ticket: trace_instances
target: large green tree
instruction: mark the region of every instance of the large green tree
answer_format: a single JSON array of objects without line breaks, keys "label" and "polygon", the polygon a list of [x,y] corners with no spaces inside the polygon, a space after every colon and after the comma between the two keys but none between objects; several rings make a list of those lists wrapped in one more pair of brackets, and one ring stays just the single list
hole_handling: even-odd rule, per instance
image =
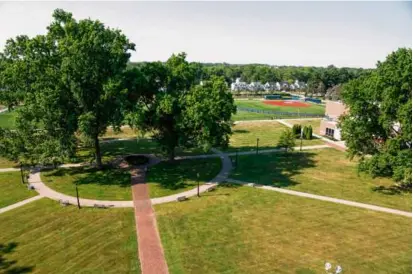
[{"label": "large green tree", "polygon": [[340,124],[342,137],[346,142],[350,156],[357,156],[361,158],[360,168],[374,176],[382,176],[391,177],[396,181],[411,187],[412,129],[412,53],[411,49],[402,48],[388,55],[384,62],[378,62],[377,69],[369,74],[348,83],[343,87],[342,96],[344,102],[349,108],[348,114],[342,117]]},{"label": "large green tree", "polygon": [[233,100],[223,76],[219,77],[212,76],[210,80],[204,80],[201,86],[196,79],[196,72],[186,60],[186,53],[180,53],[169,58],[165,64],[159,62],[149,63],[141,67],[139,71],[133,72],[139,80],[135,82],[136,87],[129,89],[137,93],[133,97],[138,99],[135,108],[128,117],[131,124],[141,129],[153,131],[154,136],[166,153],[170,160],[174,160],[176,147],[197,147],[224,146],[228,144],[228,137],[231,132],[230,121],[231,116],[236,110]]},{"label": "large green tree", "polygon": [[126,97],[127,93],[124,87],[124,72],[130,56],[129,50],[134,50],[134,45],[118,30],[108,28],[101,22],[89,19],[76,21],[70,13],[58,9],[53,12],[53,22],[49,25],[47,34],[30,38],[23,36],[8,40],[2,59],[2,70],[0,74],[0,83],[8,94],[23,94],[24,105],[19,111],[17,122],[18,131],[23,136],[27,136],[29,131],[35,127],[40,127],[42,132],[60,144],[62,150],[60,154],[73,154],[74,133],[78,131],[88,139],[93,141],[98,168],[102,165],[99,141],[98,137],[105,132],[108,125],[119,126],[123,119],[121,105]]}]

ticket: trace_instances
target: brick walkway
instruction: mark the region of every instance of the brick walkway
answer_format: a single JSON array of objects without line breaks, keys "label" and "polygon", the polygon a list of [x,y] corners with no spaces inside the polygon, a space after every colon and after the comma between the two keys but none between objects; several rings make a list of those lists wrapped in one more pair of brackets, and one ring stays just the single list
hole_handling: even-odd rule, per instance
[{"label": "brick walkway", "polygon": [[145,170],[136,168],[131,170],[131,178],[133,199],[135,214],[135,219],[137,231],[138,247],[142,273],[145,274],[159,274],[168,273],[168,269],[164,255],[162,246],[157,226],[156,218],[149,195],[149,188],[147,184],[145,184]]}]

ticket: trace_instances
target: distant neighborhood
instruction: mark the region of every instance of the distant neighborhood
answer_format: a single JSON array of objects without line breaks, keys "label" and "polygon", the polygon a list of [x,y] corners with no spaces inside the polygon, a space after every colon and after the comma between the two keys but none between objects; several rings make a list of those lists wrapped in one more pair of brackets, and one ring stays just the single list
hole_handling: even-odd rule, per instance
[{"label": "distant neighborhood", "polygon": [[286,81],[277,82],[273,83],[265,82],[267,83],[263,84],[260,82],[252,82],[248,84],[247,82],[243,82],[242,83],[241,78],[237,78],[235,82],[231,83],[231,91],[270,91],[293,90],[299,90],[303,89],[308,85],[304,82],[296,80],[293,84],[291,84]]}]

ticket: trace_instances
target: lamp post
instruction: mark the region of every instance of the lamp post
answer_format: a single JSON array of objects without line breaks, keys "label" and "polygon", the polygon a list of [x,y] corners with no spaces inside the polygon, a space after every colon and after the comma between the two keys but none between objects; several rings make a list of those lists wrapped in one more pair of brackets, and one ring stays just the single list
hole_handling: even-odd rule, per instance
[{"label": "lamp post", "polygon": [[303,129],[301,126],[300,135],[300,140],[301,138],[300,145],[300,151],[302,151],[302,147],[303,133]]},{"label": "lamp post", "polygon": [[197,173],[197,196],[200,197],[200,191],[199,186],[200,188],[199,181],[199,173]]},{"label": "lamp post", "polygon": [[78,209],[82,208],[80,206],[79,195],[78,190],[78,186],[76,182],[75,187],[76,185],[76,191],[77,201]]},{"label": "lamp post", "polygon": [[258,153],[259,139],[260,138],[257,138],[257,142],[256,151],[256,156]]},{"label": "lamp post", "polygon": [[22,184],[26,183],[24,181],[24,177],[22,163],[20,163],[20,167],[21,179]]}]

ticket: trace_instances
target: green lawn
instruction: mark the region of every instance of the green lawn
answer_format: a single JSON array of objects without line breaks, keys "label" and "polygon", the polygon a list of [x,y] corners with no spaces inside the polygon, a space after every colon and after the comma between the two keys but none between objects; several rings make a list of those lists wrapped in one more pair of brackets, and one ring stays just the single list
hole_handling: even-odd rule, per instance
[{"label": "green lawn", "polygon": [[238,168],[232,172],[229,177],[249,182],[258,182],[259,184],[272,185],[309,193],[317,194],[393,208],[411,211],[412,207],[412,202],[411,193],[399,192],[395,189],[392,189],[393,181],[389,179],[381,178],[377,178],[373,179],[365,174],[357,174],[357,162],[348,160],[345,153],[334,149],[322,149],[318,150],[301,152],[294,152],[289,154],[281,153],[277,153],[261,155],[255,155],[239,156]]},{"label": "green lawn", "polygon": [[244,111],[237,110],[237,113],[234,115],[232,115],[232,119],[233,121],[252,120],[268,120],[274,118],[274,115],[272,114],[256,113]]},{"label": "green lawn", "polygon": [[[289,128],[275,121],[270,122],[247,122],[236,124],[233,128],[233,134],[230,139],[230,145],[227,151],[233,151],[239,148],[241,151],[250,150],[256,150],[257,138],[259,138],[259,149],[272,149],[276,148],[281,133],[285,130]],[[303,140],[303,146],[325,144],[322,140],[315,138],[311,140]],[[298,138],[295,145],[300,146],[300,141]]]},{"label": "green lawn", "polygon": [[[128,140],[121,140],[106,142],[101,142],[101,150],[103,157],[103,161],[106,162],[113,160],[116,156],[130,154],[154,154],[160,157],[164,156],[160,147],[156,141],[152,139],[130,139]],[[76,159],[72,159],[72,162],[90,162],[94,160],[94,149],[90,148],[78,148]],[[204,154],[210,154],[213,152],[206,152],[201,149],[186,149],[176,148],[176,155],[179,156],[191,155]]]},{"label": "green lawn", "polygon": [[306,113],[313,114],[317,114],[324,115],[325,111],[325,107],[320,105],[308,103],[311,105],[308,107],[299,107],[301,108],[295,107],[281,106],[277,106],[266,104],[265,105],[263,100],[236,100],[235,102],[237,106],[238,107],[245,108],[249,108],[261,110],[268,110],[282,112]]},{"label": "green lawn", "polygon": [[186,202],[155,205],[159,229],[170,273],[297,273],[306,274],[325,273],[324,267],[325,261],[341,265],[344,273],[360,274],[371,273],[412,273],[411,218],[404,217],[288,195],[246,187],[238,187],[228,188],[220,187],[217,191],[205,194],[200,198],[193,198]]},{"label": "green lawn", "polygon": [[[56,191],[72,196],[76,196],[75,184],[78,183],[79,196],[83,198],[102,200],[132,200],[130,179],[130,175],[128,171],[113,169],[98,170],[93,168],[78,167],[80,168],[63,168],[42,172],[41,177],[43,182]],[[221,163],[220,158],[190,160],[177,160],[173,163],[167,162],[162,162],[150,168],[145,180],[149,183],[151,197],[158,197],[165,196],[185,191],[193,188],[197,186],[196,174],[199,173],[200,184],[207,182],[216,176],[219,172],[221,168]]]},{"label": "green lawn", "polygon": [[0,113],[0,127],[2,128],[6,128],[11,129],[15,128],[15,121],[17,114],[17,112],[15,111],[10,111],[12,112],[7,111],[6,112]]},{"label": "green lawn", "polygon": [[78,183],[79,196],[83,198],[103,200],[132,200],[130,177],[129,171],[114,169],[109,169],[99,170],[92,168],[78,167],[80,168],[63,168],[47,171],[43,171],[41,174],[42,181],[51,188],[59,192],[72,196],[76,196],[75,184]]},{"label": "green lawn", "polygon": [[311,125],[313,130],[313,134],[319,134],[320,125],[321,121],[321,119],[309,120],[302,120],[298,119],[296,120],[289,120],[285,121],[293,125],[295,124],[299,124],[303,127],[305,126],[309,126]]},{"label": "green lawn", "polygon": [[150,193],[150,197],[158,197],[165,196],[181,192],[195,188],[197,185],[197,173],[199,173],[199,177],[200,185],[211,180],[220,172],[221,166],[221,160],[218,158],[183,160],[178,160],[172,163],[170,162],[162,162],[148,169],[146,180],[149,185]]},{"label": "green lawn", "polygon": [[32,190],[28,190],[27,185],[21,183],[21,177],[20,172],[0,172],[0,208],[13,204],[31,197],[38,195],[36,191]]},{"label": "green lawn", "polygon": [[[7,269],[2,269],[3,273],[136,273],[140,273],[133,209],[103,209],[83,208],[79,210],[75,206],[62,207],[56,202],[45,198],[0,215],[0,243],[11,248],[11,253],[5,254],[4,258],[7,262],[16,261]],[[2,266],[7,263],[3,262]]]}]

